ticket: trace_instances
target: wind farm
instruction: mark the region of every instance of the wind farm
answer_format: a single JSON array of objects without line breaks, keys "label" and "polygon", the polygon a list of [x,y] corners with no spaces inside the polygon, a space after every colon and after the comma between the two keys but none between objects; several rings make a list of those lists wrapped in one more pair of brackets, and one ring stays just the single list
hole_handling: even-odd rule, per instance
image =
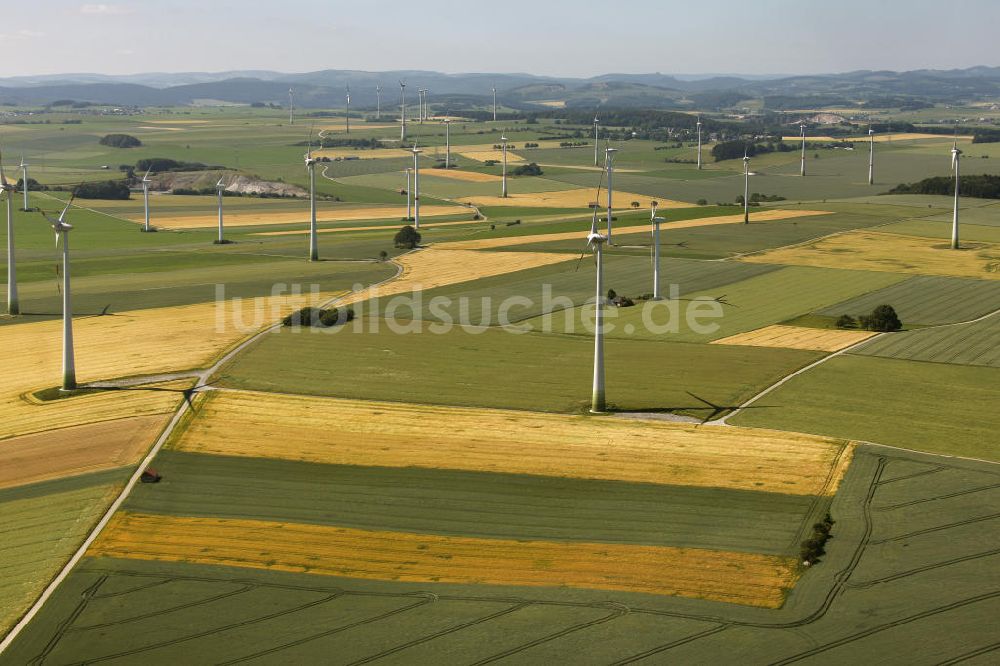
[{"label": "wind farm", "polygon": [[225,99],[255,77],[197,81],[197,104],[85,102],[86,83],[73,84],[75,104],[26,103],[46,82],[20,88],[0,80],[0,188],[6,225],[6,296],[0,323],[0,542],[0,664],[125,663],[799,663],[989,663],[996,655],[998,497],[1000,466],[1000,184],[1000,97],[977,93],[920,104],[867,80],[856,98],[831,101],[799,81],[746,98],[757,82],[694,83],[668,104],[670,88],[612,73],[578,85],[496,72],[444,75],[411,67],[388,71],[334,70],[265,80],[241,103]]}]

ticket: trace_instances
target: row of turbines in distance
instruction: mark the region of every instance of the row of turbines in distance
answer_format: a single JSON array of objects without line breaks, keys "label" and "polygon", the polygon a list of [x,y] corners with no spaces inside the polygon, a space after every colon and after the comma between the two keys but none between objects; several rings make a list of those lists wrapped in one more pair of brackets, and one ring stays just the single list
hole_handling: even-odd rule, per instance
[{"label": "row of turbines in distance", "polygon": [[[602,187],[606,194],[607,232],[602,235],[598,230],[598,204],[594,204],[591,227],[586,239],[586,245],[593,253],[596,266],[594,370],[591,411],[598,413],[607,410],[604,373],[604,347],[603,314],[606,298],[604,293],[603,246],[612,243],[614,158],[619,149],[608,146],[604,150],[604,162],[597,194],[599,201]],[[39,210],[55,232],[57,247],[61,247],[62,271],[62,390],[71,391],[77,388],[73,343],[70,252],[69,233],[73,228],[65,219],[75,199],[74,191],[57,217]],[[10,316],[20,314],[17,286],[13,201],[18,188],[6,178],[0,149],[0,196],[4,197],[6,205],[7,257],[7,311]],[[315,165],[310,136],[309,146],[305,159],[310,185],[309,261],[318,261]],[[659,215],[654,201],[651,213],[651,257],[654,300],[662,300],[660,281],[660,225],[665,219]],[[414,160],[412,172],[412,198],[409,178],[411,172],[407,168],[407,219],[414,221],[415,228],[419,228],[419,156],[423,151],[414,145],[411,150]],[[951,150],[951,169],[954,179],[954,195],[951,248],[959,249],[959,233],[960,151],[956,140]],[[214,243],[225,244],[223,206],[224,178],[217,182],[218,236]],[[148,169],[142,179],[145,213],[142,231],[155,231],[150,222],[149,189],[151,182]],[[21,171],[23,211],[30,211],[28,179],[28,164],[23,157],[18,167]],[[750,156],[744,155],[744,223],[749,223],[749,198]],[[869,129],[868,183],[874,184],[874,131]],[[800,175],[805,176],[806,127],[800,124],[802,144]],[[504,156],[504,173],[501,196],[507,197],[506,168],[507,137],[501,134]],[[702,168],[702,122],[698,119],[698,169]],[[446,167],[450,169],[450,134],[446,132]],[[595,140],[595,164],[600,155]],[[598,118],[594,123],[597,138]]]},{"label": "row of turbines in distance", "polygon": [[[400,141],[407,141],[407,118],[406,91],[407,83],[403,80],[399,80],[400,98],[400,116],[401,130]],[[418,122],[422,123],[429,119],[428,89],[418,88]],[[345,92],[346,109],[345,118],[345,132],[350,134],[350,121],[351,95],[350,86],[348,85]],[[376,84],[376,101],[375,120],[381,120],[382,84]],[[289,125],[294,124],[294,90],[290,87],[288,94]],[[491,88],[492,94],[492,119],[496,123],[498,110],[497,91],[495,85]]]}]

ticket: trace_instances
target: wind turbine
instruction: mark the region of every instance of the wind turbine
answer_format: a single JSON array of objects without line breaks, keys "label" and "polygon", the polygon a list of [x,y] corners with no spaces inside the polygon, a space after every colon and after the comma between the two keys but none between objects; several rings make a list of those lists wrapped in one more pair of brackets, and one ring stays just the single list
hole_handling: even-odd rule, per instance
[{"label": "wind turbine", "polygon": [[492,87],[493,103],[493,122],[497,122],[497,92],[495,82]]},{"label": "wind turbine", "polygon": [[420,211],[419,171],[419,155],[422,151],[414,145],[411,150],[414,159],[413,176],[413,186],[414,192],[413,199],[414,229],[420,229]]},{"label": "wind turbine", "polygon": [[63,302],[63,335],[62,366],[63,371],[62,390],[69,391],[77,388],[75,369],[75,362],[73,341],[69,246],[69,232],[73,227],[65,221],[65,216],[73,201],[75,195],[72,195],[57,220],[51,217],[43,212],[43,216],[50,222],[55,233],[57,248],[61,240],[63,264],[62,270],[63,284],[62,290]]},{"label": "wind turbine", "polygon": [[7,312],[11,315],[19,315],[19,304],[17,288],[13,217],[13,204],[12,200],[16,189],[15,185],[8,182],[3,170],[2,157],[2,152],[0,152],[0,194],[6,194],[7,238],[7,287]]},{"label": "wind turbine", "polygon": [[503,133],[501,137],[502,151],[502,160],[503,164],[502,175],[502,186],[501,197],[506,199],[508,195],[507,180],[507,142],[508,140]]},{"label": "wind turbine", "polygon": [[376,120],[380,120],[380,116],[381,96],[382,88],[381,84],[377,84],[376,87],[377,104],[376,115]]},{"label": "wind turbine", "polygon": [[610,246],[612,235],[612,209],[613,187],[613,162],[614,154],[618,150],[608,146],[605,151],[606,155],[605,160],[605,166],[607,174],[607,236],[605,240]]},{"label": "wind turbine", "polygon": [[424,96],[425,90],[421,88],[422,89],[418,89],[418,122],[423,125],[424,115]]},{"label": "wind turbine", "polygon": [[703,166],[702,151],[703,153],[702,128],[703,126],[699,115],[697,118],[697,137],[698,141],[697,152],[697,169],[701,170]]},{"label": "wind turbine", "polygon": [[745,186],[744,191],[744,223],[749,224],[749,177],[750,173],[749,169],[750,159],[746,150],[745,151],[745,155],[743,159],[744,165]]},{"label": "wind turbine", "polygon": [[951,249],[959,249],[959,197],[960,175],[960,158],[962,151],[957,148],[957,138],[956,138],[951,151],[952,155],[952,170],[955,178],[953,214]]},{"label": "wind turbine", "polygon": [[660,224],[665,218],[656,215],[657,211],[657,206],[655,202],[651,205],[651,215],[653,242],[653,300],[661,300],[660,279]]},{"label": "wind turbine", "polygon": [[293,91],[290,87],[288,91],[289,109],[289,126],[293,125],[293,112],[294,108],[293,101]]},{"label": "wind turbine", "polygon": [[596,271],[595,308],[595,341],[593,371],[592,398],[591,413],[602,413],[606,411],[604,356],[603,310],[605,296],[603,286],[603,245],[608,239],[597,232],[597,209],[594,208],[591,230],[587,238],[587,243],[594,251]]},{"label": "wind turbine", "polygon": [[224,177],[221,177],[217,183],[216,187],[217,191],[218,215],[218,238],[215,244],[225,244],[224,233],[223,204],[223,193],[225,188],[224,183]]},{"label": "wind turbine", "polygon": [[405,169],[406,177],[406,184],[407,206],[406,221],[412,221],[412,208],[411,199],[412,195],[411,178],[412,169],[408,167]]},{"label": "wind turbine", "polygon": [[149,232],[152,230],[150,224],[149,188],[151,182],[148,177],[151,169],[151,166],[144,175],[141,182],[143,190],[144,200],[144,223],[143,232]]},{"label": "wind turbine", "polygon": [[27,163],[22,154],[20,164],[20,168],[22,172],[23,205],[23,211],[29,211],[29,187]]},{"label": "wind turbine", "polygon": [[870,126],[868,131],[870,142],[869,168],[868,177],[868,181],[869,185],[874,184],[874,136],[875,132]]},{"label": "wind turbine", "polygon": [[406,83],[400,79],[399,84],[401,92],[401,142],[406,140],[406,108],[405,91]]},{"label": "wind turbine", "polygon": [[346,88],[346,134],[350,134],[350,104],[351,98],[349,84]]},{"label": "wind turbine", "polygon": [[446,152],[445,169],[450,169],[450,129],[451,119],[446,117],[443,121],[446,127]]},{"label": "wind turbine", "polygon": [[805,130],[806,126],[804,122],[799,123],[800,128],[801,144],[800,172],[800,176],[804,177],[806,174],[806,147]]},{"label": "wind turbine", "polygon": [[312,132],[310,131],[307,154],[304,156],[305,165],[309,173],[310,189],[310,222],[309,245],[309,261],[319,261],[318,246],[316,212],[316,192],[315,165],[316,161],[311,152],[311,136]]}]

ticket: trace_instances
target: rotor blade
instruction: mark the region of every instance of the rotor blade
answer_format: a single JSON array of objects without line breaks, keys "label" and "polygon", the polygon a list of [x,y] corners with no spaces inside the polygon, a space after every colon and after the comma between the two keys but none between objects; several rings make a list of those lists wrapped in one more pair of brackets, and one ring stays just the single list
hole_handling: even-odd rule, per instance
[{"label": "rotor blade", "polygon": [[148,180],[148,177],[151,171],[151,166],[150,166],[144,176],[143,179],[144,182]]},{"label": "rotor blade", "polygon": [[71,206],[75,197],[75,191],[71,196],[65,207],[60,215],[59,214],[58,222],[61,223],[64,221],[65,216],[67,212]]},{"label": "rotor blade", "polygon": [[3,189],[7,189],[9,186],[3,167],[2,150],[0,150],[0,185]]}]

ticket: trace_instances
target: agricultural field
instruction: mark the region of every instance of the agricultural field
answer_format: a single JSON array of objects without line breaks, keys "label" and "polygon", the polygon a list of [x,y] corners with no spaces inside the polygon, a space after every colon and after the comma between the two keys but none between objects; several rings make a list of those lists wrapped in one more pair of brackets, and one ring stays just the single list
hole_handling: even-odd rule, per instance
[{"label": "agricultural field", "polygon": [[[216,244],[217,199],[202,190],[176,194],[157,184],[150,202],[155,233],[139,233],[144,211],[141,190],[126,200],[76,199],[70,209],[75,360],[82,391],[59,393],[63,275],[51,230],[38,211],[14,211],[21,315],[0,315],[0,572],[0,635],[12,630],[0,663],[355,663],[726,662],[735,654],[752,663],[837,662],[986,663],[996,652],[998,494],[1000,371],[1000,241],[995,200],[962,200],[963,250],[949,251],[951,197],[883,194],[894,185],[946,174],[952,137],[917,133],[878,136],[876,186],[867,185],[867,145],[811,150],[801,179],[797,151],[762,153],[751,160],[751,191],[766,196],[742,224],[742,160],[710,161],[698,171],[692,142],[616,138],[613,242],[605,247],[601,289],[636,301],[605,308],[606,414],[590,414],[596,265],[585,243],[594,211],[606,215],[601,169],[593,163],[591,128],[545,118],[451,123],[452,168],[444,169],[444,124],[412,122],[405,147],[397,123],[352,119],[349,138],[339,110],[289,126],[283,109],[193,106],[119,117],[66,113],[67,124],[0,125],[4,156],[28,154],[34,179],[53,188],[117,177],[140,159],[163,158],[205,165],[197,171],[155,174],[157,183],[246,179],[280,193],[272,197],[233,192],[224,198],[226,244]],[[413,248],[394,241],[405,220],[411,141],[421,147],[421,238]],[[318,129],[329,147],[315,150],[320,261],[308,262],[309,179],[302,159]],[[894,306],[904,330],[886,333],[835,327],[839,315],[865,315],[883,303]],[[1000,144],[972,144],[963,135],[964,174],[998,173]],[[336,325],[287,326],[281,318],[306,306],[352,310],[353,320]],[[500,197],[500,132],[511,137],[510,166],[536,162],[543,175],[508,177],[509,197]],[[650,213],[653,200],[662,216],[661,300],[653,301]],[[70,198],[68,188],[31,192],[32,204],[52,215]],[[117,150],[96,141],[112,131],[133,134],[144,146]],[[802,548],[819,534],[829,537],[815,558]],[[147,464],[163,476],[158,483],[137,483]],[[694,311],[713,327],[703,331],[688,316]]]}]

